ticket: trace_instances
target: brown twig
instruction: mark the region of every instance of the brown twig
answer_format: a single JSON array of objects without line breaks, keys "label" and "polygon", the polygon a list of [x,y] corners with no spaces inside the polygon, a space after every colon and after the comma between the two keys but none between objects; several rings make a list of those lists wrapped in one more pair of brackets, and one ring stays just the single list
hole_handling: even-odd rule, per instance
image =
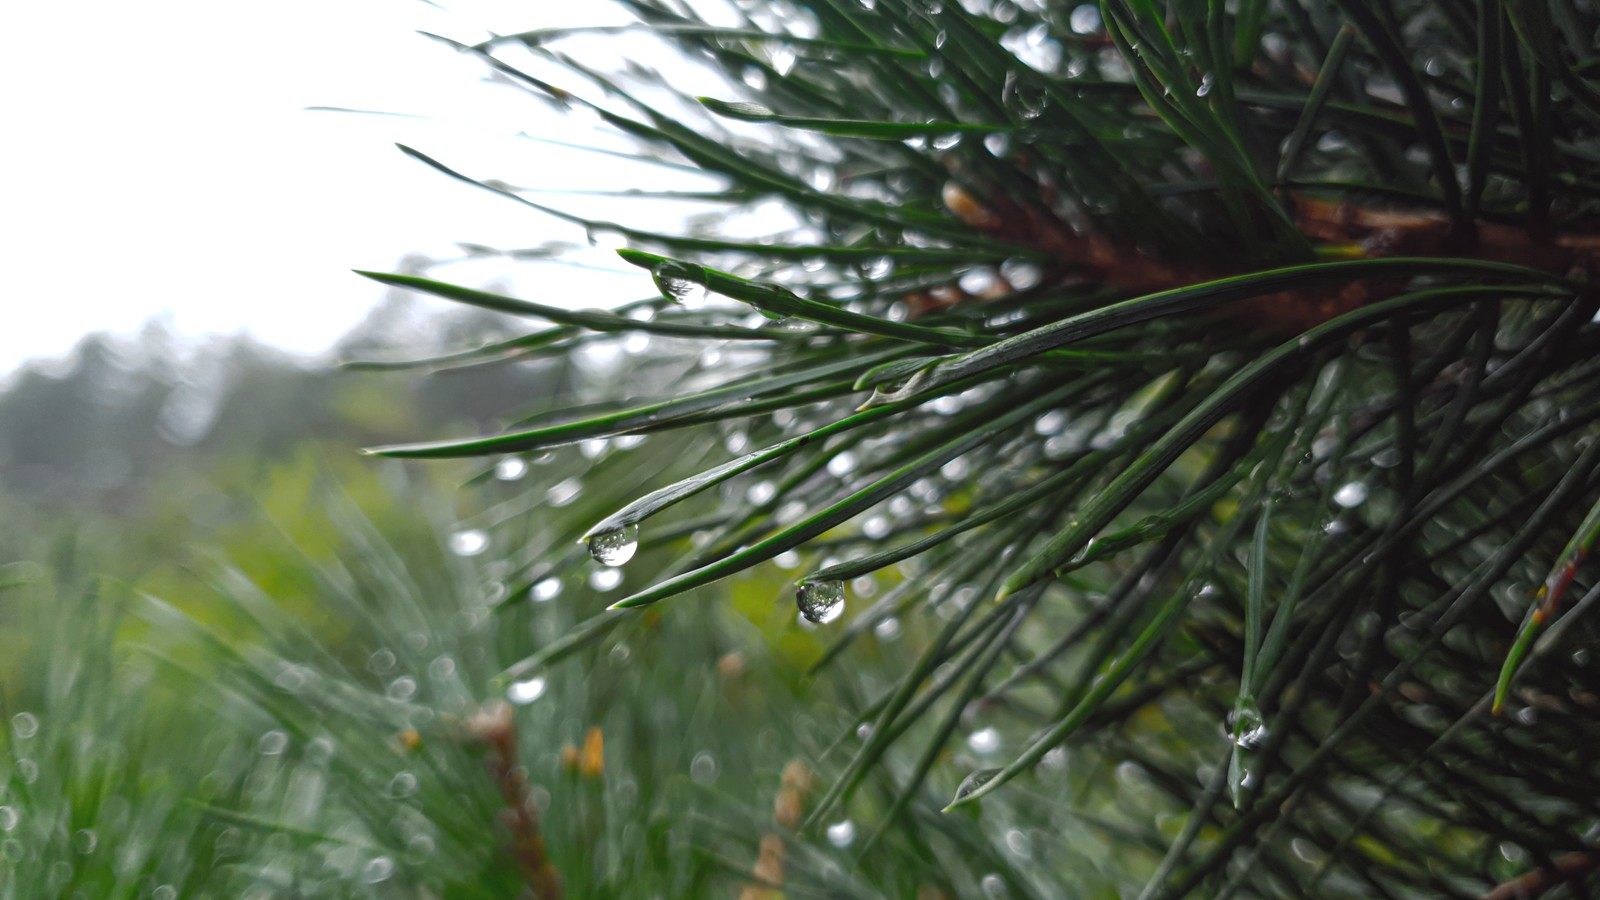
[{"label": "brown twig", "polygon": [[511,851],[535,900],[564,900],[564,888],[559,871],[550,860],[540,828],[537,809],[528,793],[526,771],[518,764],[517,735],[511,706],[503,701],[488,705],[466,722],[470,738],[486,746],[485,765],[507,806],[500,815],[511,836]]},{"label": "brown twig", "polygon": [[[1600,235],[1566,234],[1540,241],[1522,229],[1495,222],[1473,222],[1470,234],[1460,234],[1442,214],[1385,209],[1348,200],[1329,201],[1288,193],[1283,198],[1299,231],[1315,243],[1334,246],[1352,257],[1451,256],[1517,264],[1562,275],[1574,269],[1600,273]],[[1117,243],[1100,234],[1076,231],[1040,207],[1020,204],[996,191],[980,200],[952,182],[944,191],[944,203],[957,218],[995,238],[1039,250],[1051,259],[1051,280],[1059,283],[1078,282],[1108,287],[1130,294],[1144,294],[1184,287],[1238,273],[1225,265],[1173,262]],[[1337,288],[1287,291],[1253,298],[1232,305],[1232,314],[1253,326],[1276,333],[1296,333],[1369,303],[1388,298],[1404,289],[1401,281],[1351,283]],[[913,316],[943,308],[970,298],[953,287],[929,291],[909,298]]]},{"label": "brown twig", "polygon": [[1600,869],[1600,854],[1590,851],[1578,851],[1553,859],[1551,867],[1537,868],[1497,886],[1483,895],[1482,900],[1524,900],[1537,897],[1560,885],[1579,880]]}]

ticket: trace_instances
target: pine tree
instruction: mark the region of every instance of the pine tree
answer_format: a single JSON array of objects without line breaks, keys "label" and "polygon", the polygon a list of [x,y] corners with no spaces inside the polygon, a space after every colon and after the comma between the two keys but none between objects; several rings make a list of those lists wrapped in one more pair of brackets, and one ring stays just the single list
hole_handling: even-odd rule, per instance
[{"label": "pine tree", "polygon": [[[622,564],[640,547],[662,562],[650,580],[508,673],[518,678],[600,639],[647,607],[665,617],[697,615],[687,597],[801,554],[809,567],[787,602],[834,640],[820,666],[863,737],[826,775],[798,831],[810,835],[851,803],[881,836],[981,807],[981,828],[1071,821],[1125,858],[1076,882],[1088,896],[1125,891],[1137,877],[1145,896],[1534,896],[1560,884],[1600,883],[1600,771],[1592,760],[1600,685],[1591,656],[1599,583],[1582,564],[1600,531],[1600,407],[1594,399],[1598,183],[1597,9],[1590,3],[1113,0],[1076,6],[1035,0],[821,0],[741,4],[737,23],[709,24],[687,2],[628,0],[637,27],[529,31],[459,48],[534,97],[597,119],[634,142],[636,158],[713,173],[724,187],[694,196],[736,210],[773,202],[796,215],[793,227],[758,240],[653,231],[589,217],[407,147],[437,170],[625,244],[620,258],[650,274],[660,295],[611,311],[579,311],[410,275],[367,274],[385,283],[548,323],[513,340],[451,356],[450,366],[569,356],[637,334],[671,343],[651,364],[674,377],[625,380],[600,403],[548,412],[493,435],[375,449],[392,458],[533,455],[582,442],[677,441],[632,499],[582,533],[597,560]],[[686,97],[661,73],[566,52],[566,38],[593,32],[652,34],[726,75],[726,97]],[[851,680],[850,660],[875,631],[893,628],[919,642],[890,685]],[[1050,769],[1115,761],[1124,792],[1052,796]],[[1007,752],[948,791],[948,752],[961,736],[978,757]],[[1073,890],[1073,875],[1035,859],[1035,875],[984,890]],[[534,562],[527,584],[559,563]]]}]

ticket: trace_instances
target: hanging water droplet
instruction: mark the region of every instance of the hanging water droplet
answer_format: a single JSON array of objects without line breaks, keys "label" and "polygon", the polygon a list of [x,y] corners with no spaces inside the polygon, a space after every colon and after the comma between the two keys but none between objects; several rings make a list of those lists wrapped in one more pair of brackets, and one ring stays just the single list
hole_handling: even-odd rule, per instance
[{"label": "hanging water droplet", "polygon": [[748,65],[741,71],[741,80],[748,86],[757,91],[764,91],[767,86],[767,80],[765,72],[756,66]]},{"label": "hanging water droplet", "polygon": [[799,586],[796,592],[797,605],[800,613],[807,621],[818,624],[827,624],[837,619],[845,608],[845,593],[843,584],[836,581],[805,582]]},{"label": "hanging water droplet", "polygon": [[489,543],[488,535],[482,529],[467,529],[453,533],[449,538],[448,542],[450,551],[456,555],[466,557],[477,556],[487,550]]},{"label": "hanging water droplet", "polygon": [[1347,509],[1359,506],[1368,499],[1369,489],[1365,484],[1360,482],[1349,482],[1340,487],[1333,496],[1334,503]]},{"label": "hanging water droplet", "polygon": [[993,133],[986,136],[983,141],[985,147],[993,156],[1002,157],[1009,153],[1011,141],[1010,135],[1003,133]]},{"label": "hanging water droplet", "polygon": [[856,828],[851,820],[846,819],[828,826],[826,830],[827,841],[836,848],[846,848],[854,842],[856,834]]},{"label": "hanging water droplet", "polygon": [[653,267],[652,276],[661,294],[688,309],[696,309],[704,303],[710,293],[703,283],[704,271],[700,267],[673,260],[667,260]]},{"label": "hanging water droplet", "polygon": [[969,736],[967,742],[970,749],[980,755],[988,755],[1000,750],[1001,740],[998,731],[992,727],[987,727],[974,732]]},{"label": "hanging water droplet", "polygon": [[547,678],[541,675],[524,680],[511,683],[507,689],[507,699],[512,703],[518,705],[526,705],[536,700],[544,694],[547,688]]},{"label": "hanging water droplet", "polygon": [[1229,736],[1238,747],[1248,750],[1258,749],[1267,738],[1269,733],[1260,710],[1253,702],[1245,701],[1228,716]]},{"label": "hanging water droplet", "polygon": [[1025,119],[1035,119],[1043,113],[1046,103],[1046,91],[1040,86],[1033,83],[1025,76],[1014,71],[1008,73],[1002,92],[1002,103],[1015,113]]},{"label": "hanging water droplet", "polygon": [[616,529],[596,534],[589,538],[588,545],[589,552],[596,561],[607,566],[620,566],[632,559],[638,547],[639,528],[638,524],[630,523]]},{"label": "hanging water droplet", "polygon": [[986,768],[972,772],[960,783],[955,794],[955,800],[959,801],[970,796],[996,777],[1002,770],[998,768]]},{"label": "hanging water droplet", "polygon": [[785,76],[791,71],[797,60],[797,54],[791,46],[785,43],[778,43],[773,45],[769,53],[769,62],[773,70],[780,76]]},{"label": "hanging water droplet", "polygon": [[931,144],[935,150],[949,150],[954,148],[959,145],[962,136],[958,133],[949,133],[936,136],[932,139]]},{"label": "hanging water droplet", "polygon": [[796,316],[788,316],[781,319],[765,323],[762,327],[775,331],[793,334],[803,334],[816,331],[819,327],[816,323]]}]

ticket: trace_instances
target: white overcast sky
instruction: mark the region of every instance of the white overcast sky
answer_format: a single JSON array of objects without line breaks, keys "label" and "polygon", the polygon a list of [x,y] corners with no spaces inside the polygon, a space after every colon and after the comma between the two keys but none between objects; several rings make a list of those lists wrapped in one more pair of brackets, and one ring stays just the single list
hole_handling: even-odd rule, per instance
[{"label": "white overcast sky", "polygon": [[[512,247],[583,238],[581,231],[436,174],[393,148],[403,141],[476,175],[539,187],[638,187],[648,176],[606,157],[556,150],[514,135],[520,131],[585,142],[584,131],[509,88],[482,83],[483,66],[415,33],[421,28],[466,41],[532,28],[628,21],[603,0],[450,3],[448,12],[418,0],[287,0],[271,4],[54,0],[8,6],[1,48],[0,247],[6,273],[1,289],[0,374],[29,358],[62,356],[88,331],[134,332],[148,318],[163,314],[181,336],[249,332],[270,343],[309,354],[322,351],[380,298],[381,288],[350,273],[350,268],[390,269],[409,251],[448,256],[457,240]],[[649,280],[596,250],[595,263],[625,272],[609,276],[553,267],[535,283],[546,302],[589,306],[649,291]],[[317,105],[387,110],[425,116],[417,119],[305,111]],[[556,198],[551,204],[581,209],[585,198]]]}]

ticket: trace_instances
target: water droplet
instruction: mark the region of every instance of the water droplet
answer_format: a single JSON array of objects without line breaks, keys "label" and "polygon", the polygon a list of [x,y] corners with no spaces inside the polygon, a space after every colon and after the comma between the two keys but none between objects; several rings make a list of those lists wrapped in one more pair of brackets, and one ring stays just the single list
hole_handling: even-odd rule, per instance
[{"label": "water droplet", "polygon": [[547,679],[543,676],[536,676],[525,680],[511,683],[507,689],[507,699],[514,704],[523,705],[531,703],[543,695],[547,688]]},{"label": "water droplet", "polygon": [[701,751],[691,760],[690,771],[691,779],[700,784],[710,784],[716,782],[719,772],[719,765],[714,755],[707,751]]},{"label": "water droplet", "polygon": [[550,487],[546,492],[546,500],[551,506],[558,507],[566,506],[576,499],[581,490],[581,482],[575,478],[567,478]]},{"label": "water droplet", "polygon": [[961,140],[961,135],[958,133],[949,133],[936,136],[932,139],[931,144],[935,150],[949,150],[958,146]]},{"label": "water droplet", "polygon": [[773,561],[780,569],[791,570],[798,569],[802,562],[802,558],[799,553],[791,550],[779,554],[773,558]]},{"label": "water droplet", "polygon": [[969,748],[974,752],[980,755],[987,755],[997,752],[1001,745],[1001,738],[996,728],[988,727],[974,732],[968,736],[967,743]]},{"label": "water droplet", "polygon": [[854,842],[856,835],[856,828],[851,820],[846,819],[829,825],[826,830],[826,837],[830,844],[837,848],[846,848]]},{"label": "water droplet", "polygon": [[455,674],[457,667],[456,661],[450,655],[442,655],[435,658],[429,665],[428,674],[434,681],[445,681]]},{"label": "water droplet", "polygon": [[547,602],[553,599],[561,593],[562,585],[559,579],[553,577],[544,579],[537,583],[532,590],[533,599],[537,602]]},{"label": "water droplet", "polygon": [[986,136],[983,141],[985,148],[993,155],[997,157],[1004,157],[1010,150],[1011,139],[1009,135],[1004,133],[993,133]]},{"label": "water droplet", "polygon": [[6,806],[0,806],[0,831],[10,832],[16,828],[20,821],[20,813],[13,807],[8,805]]},{"label": "water droplet", "polygon": [[1027,119],[1037,118],[1043,113],[1046,103],[1046,91],[1041,87],[1013,70],[1007,74],[1002,94],[1002,101],[1005,106],[1021,117]]},{"label": "water droplet", "polygon": [[709,293],[703,282],[705,278],[704,270],[698,266],[673,260],[666,260],[654,267],[652,275],[658,289],[662,295],[689,309],[696,309],[704,303]]},{"label": "water droplet", "polygon": [[525,461],[519,457],[509,456],[499,461],[495,468],[495,477],[502,481],[514,481],[523,477],[528,469]]},{"label": "water droplet", "polygon": [[772,500],[777,495],[777,485],[770,481],[761,481],[750,485],[746,492],[746,499],[751,503],[759,506]]},{"label": "water droplet", "polygon": [[608,592],[617,588],[623,582],[623,573],[621,569],[615,568],[600,568],[593,571],[588,579],[589,587],[598,592]]},{"label": "water droplet", "polygon": [[860,266],[862,273],[867,277],[874,280],[886,278],[894,272],[895,266],[894,258],[886,255],[865,259]]},{"label": "water droplet", "polygon": [[1346,509],[1357,507],[1368,499],[1369,489],[1363,482],[1349,482],[1340,487],[1333,496],[1334,503]]},{"label": "water droplet", "polygon": [[389,879],[393,874],[395,866],[392,860],[386,856],[378,856],[369,861],[362,870],[362,880],[367,883],[378,883]]},{"label": "water droplet", "polygon": [[844,451],[835,455],[827,464],[827,472],[836,477],[842,477],[854,471],[857,466],[857,457],[851,451]]},{"label": "water droplet", "polygon": [[1253,703],[1245,702],[1228,716],[1228,734],[1235,744],[1242,749],[1251,750],[1258,749],[1265,741],[1269,734],[1260,709]]},{"label": "water droplet", "polygon": [[94,852],[98,845],[98,835],[93,829],[81,829],[74,833],[74,846],[79,853],[86,855]]},{"label": "water droplet", "polygon": [[453,533],[449,538],[449,550],[456,555],[466,557],[476,556],[483,553],[488,547],[489,543],[488,535],[481,529],[468,529]]},{"label": "water droplet", "polygon": [[767,86],[767,79],[764,71],[753,65],[748,65],[741,71],[741,80],[748,86],[757,91],[764,91]]},{"label": "water droplet", "polygon": [[1038,265],[1018,257],[1004,261],[999,268],[999,272],[1002,278],[1016,291],[1026,291],[1038,285],[1043,280],[1043,271]]},{"label": "water droplet", "polygon": [[152,896],[153,900],[177,900],[178,894],[176,888],[169,884],[161,884],[152,891]]},{"label": "water droplet", "polygon": [[607,566],[620,566],[632,559],[637,550],[639,534],[639,526],[634,522],[615,529],[596,534],[588,540],[588,551],[596,561]]},{"label": "water droplet", "polygon": [[989,782],[1002,771],[998,768],[986,768],[972,772],[960,783],[955,794],[955,800],[959,801],[970,796]]},{"label": "water droplet", "polygon": [[1101,12],[1096,4],[1088,3],[1075,7],[1069,17],[1069,25],[1074,33],[1082,35],[1092,34],[1100,29],[1102,24]]},{"label": "water droplet", "polygon": [[272,756],[283,754],[287,747],[290,739],[286,732],[274,729],[263,734],[258,743],[259,752],[263,755]]},{"label": "water droplet", "polygon": [[1396,448],[1391,447],[1374,454],[1371,460],[1372,464],[1380,468],[1392,468],[1399,465],[1401,461],[1401,452]]},{"label": "water droplet", "polygon": [[987,294],[995,287],[997,280],[995,271],[985,268],[976,268],[967,271],[960,276],[958,283],[961,289],[967,293],[976,296],[982,296]]},{"label": "water droplet", "polygon": [[875,9],[877,5],[877,0],[858,0],[862,8],[870,11]]},{"label": "water droplet", "polygon": [[1210,73],[1202,75],[1202,79],[1196,90],[1196,96],[1202,98],[1208,96],[1214,88],[1215,82],[1214,76]]},{"label": "water droplet", "polygon": [[386,689],[386,694],[390,699],[403,702],[411,699],[417,693],[417,682],[409,676],[403,676],[391,682]]},{"label": "water droplet", "polygon": [[820,582],[807,582],[800,585],[796,592],[797,605],[802,616],[809,622],[820,624],[828,624],[837,619],[845,608],[845,594],[843,585],[836,581],[822,581]]},{"label": "water droplet", "polygon": [[883,515],[873,515],[863,521],[861,527],[862,534],[866,537],[875,540],[879,540],[888,536],[892,529],[892,524],[889,518]]},{"label": "water droplet", "polygon": [[873,629],[875,637],[881,642],[890,642],[898,639],[902,630],[899,620],[893,616],[884,619],[876,624]]},{"label": "water droplet", "polygon": [[418,786],[418,779],[413,773],[405,771],[397,774],[390,781],[388,787],[388,793],[391,798],[402,799],[409,797],[416,793]]},{"label": "water droplet", "polygon": [[1006,886],[1005,879],[997,873],[990,872],[980,879],[980,887],[986,900],[1003,900],[1010,896]]},{"label": "water droplet", "polygon": [[12,730],[16,738],[20,740],[26,740],[34,737],[38,730],[39,725],[38,720],[34,715],[28,712],[20,712],[12,717]]},{"label": "water droplet", "polygon": [[771,48],[769,55],[769,64],[778,75],[785,76],[791,71],[797,60],[797,54],[791,46],[785,43],[775,43]]},{"label": "water droplet", "polygon": [[367,663],[368,671],[380,675],[395,667],[397,660],[395,655],[391,650],[381,649],[371,654]]}]

